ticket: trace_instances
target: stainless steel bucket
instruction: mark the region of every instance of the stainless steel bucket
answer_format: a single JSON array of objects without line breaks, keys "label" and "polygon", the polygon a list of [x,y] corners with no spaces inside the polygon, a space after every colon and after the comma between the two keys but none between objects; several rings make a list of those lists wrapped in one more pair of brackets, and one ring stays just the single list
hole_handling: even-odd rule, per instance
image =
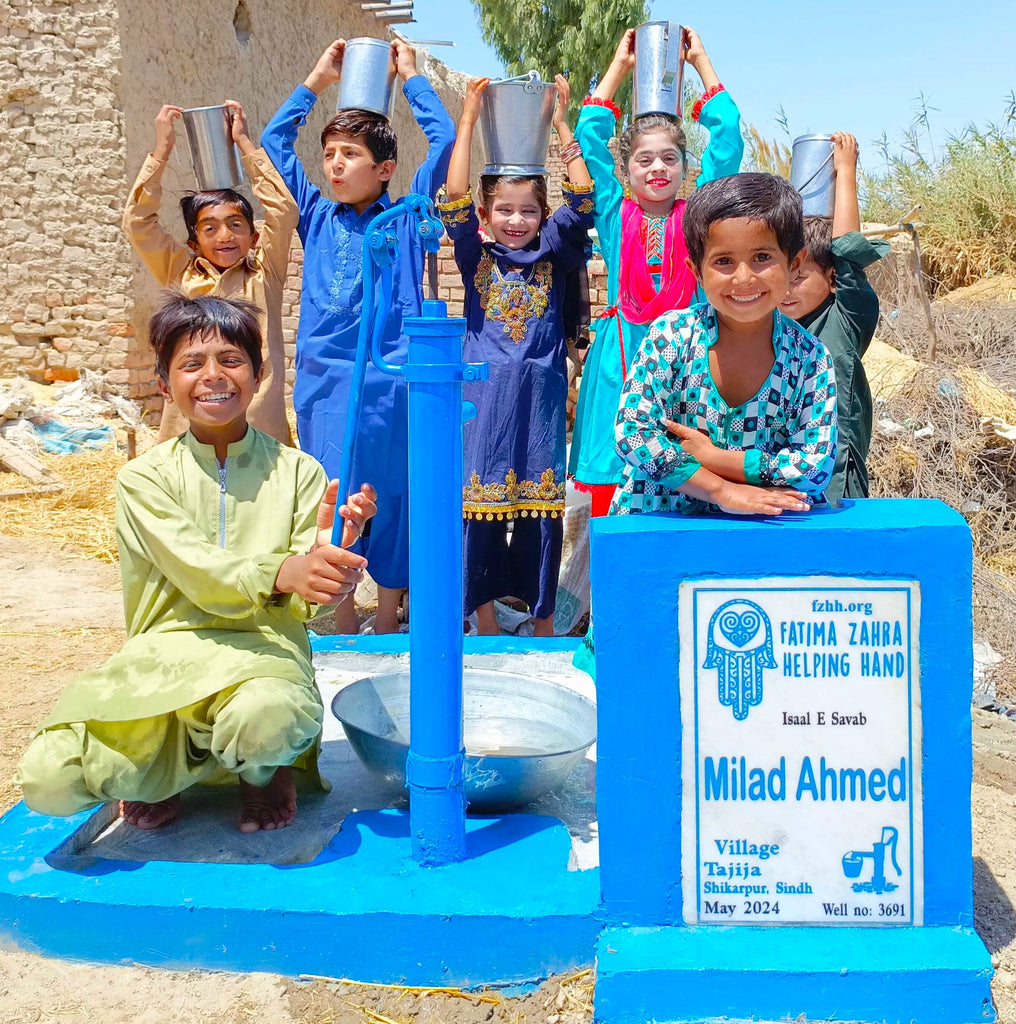
[{"label": "stainless steel bucket", "polygon": [[546,162],[555,105],[557,101],[557,89],[554,84],[541,81],[536,71],[530,71],[528,75],[492,82],[483,93],[480,122],[487,162],[482,174],[511,175],[538,175],[547,173]]},{"label": "stainless steel bucket", "polygon": [[368,37],[351,38],[346,44],[342,62],[337,109],[360,109],[374,112],[391,119],[394,108],[396,92],[395,85],[396,73],[392,56],[392,45],[389,41]]},{"label": "stainless steel bucket", "polygon": [[[463,733],[465,749],[464,789],[470,811],[486,811],[523,805],[560,786],[583,758],[596,737],[596,705],[567,687],[521,674],[466,668],[463,677]],[[364,765],[394,789],[403,790],[410,733],[410,680],[408,670],[365,677],[343,688],[332,701],[332,712],[343,726],[348,741]]]},{"label": "stainless steel bucket", "polygon": [[683,71],[682,46],[683,28],[672,20],[644,23],[636,29],[633,116],[637,117],[652,113],[661,113],[681,117]]},{"label": "stainless steel bucket", "polygon": [[198,189],[204,191],[239,188],[243,182],[242,166],[239,153],[231,138],[231,119],[226,106],[209,106],[184,110],[183,119]]},{"label": "stainless steel bucket", "polygon": [[834,191],[835,177],[833,167],[833,151],[832,136],[825,134],[810,134],[796,138],[793,143],[790,181],[802,196],[804,216],[832,217],[834,210]]}]

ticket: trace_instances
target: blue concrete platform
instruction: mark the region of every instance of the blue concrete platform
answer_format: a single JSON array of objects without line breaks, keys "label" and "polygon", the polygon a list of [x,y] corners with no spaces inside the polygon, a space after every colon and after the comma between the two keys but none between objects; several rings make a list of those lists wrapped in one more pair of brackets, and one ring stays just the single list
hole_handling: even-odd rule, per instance
[{"label": "blue concrete platform", "polygon": [[796,927],[675,927],[606,928],[597,947],[595,1020],[619,1024],[639,1024],[744,1019],[744,1008],[750,1005],[752,1021],[783,1020],[876,1021],[894,1024],[967,1024],[995,1020],[990,994],[991,971],[980,937],[969,927],[880,928]]},{"label": "blue concrete platform", "polygon": [[571,843],[567,829],[556,819],[526,814],[467,819],[467,860],[447,867],[422,869],[411,858],[408,813],[392,810],[354,812],[313,863],[290,866],[84,860],[75,871],[53,866],[51,854],[90,818],[88,814],[60,820],[35,814],[19,804],[0,820],[0,941],[29,951],[82,960],[167,967],[267,971],[289,975],[308,973],[383,983],[468,986],[535,982],[552,973],[590,965],[600,924],[598,871],[568,871]]},{"label": "blue concrete platform", "polygon": [[[0,819],[0,945],[81,961],[347,977],[367,982],[467,987],[534,983],[551,974],[592,966],[600,920],[592,761],[577,768],[563,794],[551,794],[526,813],[467,819],[466,861],[441,868],[421,868],[412,858],[405,796],[381,787],[349,750],[338,723],[327,715],[321,765],[334,787],[330,794],[301,793],[298,821],[291,829],[243,837],[235,829],[235,792],[229,787],[196,787],[184,795],[185,814],[169,829],[118,837],[112,805],[65,819],[36,815],[20,803]],[[403,657],[408,637],[315,637],[315,660],[326,707],[340,684],[378,669],[385,657]],[[554,670],[547,657],[568,664],[575,639],[553,643],[467,637],[467,660],[539,659],[540,671]]]}]

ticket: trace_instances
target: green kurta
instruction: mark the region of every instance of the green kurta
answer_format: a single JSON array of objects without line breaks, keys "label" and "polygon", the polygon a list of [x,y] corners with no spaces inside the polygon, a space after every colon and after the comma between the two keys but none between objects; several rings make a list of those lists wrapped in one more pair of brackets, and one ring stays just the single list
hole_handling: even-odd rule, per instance
[{"label": "green kurta", "polygon": [[869,240],[856,231],[833,239],[831,249],[835,271],[835,291],[816,309],[798,322],[820,340],[833,358],[837,393],[838,442],[833,476],[825,491],[827,500],[868,497],[869,489],[866,461],[872,433],[872,399],[862,360],[876,330],[879,313],[879,301],[864,272],[865,268],[889,253],[889,243],[882,241]]},{"label": "green kurta", "polygon": [[287,556],[306,553],[315,541],[317,509],[327,483],[323,469],[312,457],[251,428],[240,442],[230,445],[224,467],[219,467],[212,447],[198,442],[190,432],[157,445],[122,468],[117,481],[117,531],[128,639],[123,648],[100,668],[79,676],[61,694],[53,711],[39,730],[74,721],[125,722],[172,712],[249,679],[271,677],[314,688],[310,645],[304,624],[317,609],[295,595],[272,595],[277,573]]}]

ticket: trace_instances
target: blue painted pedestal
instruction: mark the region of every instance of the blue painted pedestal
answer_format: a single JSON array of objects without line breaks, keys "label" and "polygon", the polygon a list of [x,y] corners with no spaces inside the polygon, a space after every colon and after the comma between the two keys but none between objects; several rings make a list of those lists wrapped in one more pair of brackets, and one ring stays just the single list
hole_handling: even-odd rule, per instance
[{"label": "blue painted pedestal", "polygon": [[[969,532],[962,516],[936,501],[870,500],[832,511],[765,521],[720,517],[629,516],[595,520],[591,537],[599,719],[598,792],[603,907],[608,923],[597,946],[596,1019],[607,1024],[711,1019],[828,1019],[858,1021],[993,1021],[990,997],[991,958],[973,929],[970,811],[971,551]],[[679,585],[686,581],[764,582],[776,577],[804,578],[834,587],[845,578],[861,588],[891,581],[911,589],[919,647],[914,676],[923,816],[917,848],[922,887],[910,925],[848,925],[831,909],[828,922],[772,925],[701,923],[698,906],[686,907],[681,871],[702,871],[697,861],[683,865],[682,845],[699,820],[681,821],[688,775],[682,773],[682,694],[689,664],[716,701],[716,685],[700,646],[690,662],[689,647],[703,634],[677,628],[689,612],[680,608]],[[774,627],[776,657],[759,655],[768,700],[777,701],[781,666],[780,631]],[[753,711],[736,715],[719,708],[716,721],[728,721],[732,746],[740,754]],[[780,814],[816,814],[814,803],[794,803],[792,791]],[[824,693],[838,686],[848,708],[852,691],[847,680],[824,680]],[[730,647],[748,643],[735,629]]]}]

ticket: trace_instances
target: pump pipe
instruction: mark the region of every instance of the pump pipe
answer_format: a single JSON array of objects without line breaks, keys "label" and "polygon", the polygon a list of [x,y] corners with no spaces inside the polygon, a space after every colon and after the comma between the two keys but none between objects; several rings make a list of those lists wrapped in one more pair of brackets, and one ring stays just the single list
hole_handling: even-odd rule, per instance
[{"label": "pump pipe", "polygon": [[[427,198],[411,194],[376,219],[364,241],[364,303],[346,425],[340,480],[348,482],[368,349],[379,371],[404,377],[408,384],[410,577],[410,749],[405,767],[410,798],[410,827],[413,858],[423,865],[434,866],[463,860],[465,852],[464,750],[462,732],[462,382],[488,379],[488,363],[461,363],[465,320],[448,317],[445,302],[425,300],[420,316],[406,318],[403,325],[409,339],[408,360],[402,367],[386,363],[381,352],[382,335],[392,301],[392,265],[398,258],[397,236],[385,226],[401,214],[413,217],[425,249],[432,253],[439,247],[442,229]],[[376,295],[380,265],[380,303]]]}]

